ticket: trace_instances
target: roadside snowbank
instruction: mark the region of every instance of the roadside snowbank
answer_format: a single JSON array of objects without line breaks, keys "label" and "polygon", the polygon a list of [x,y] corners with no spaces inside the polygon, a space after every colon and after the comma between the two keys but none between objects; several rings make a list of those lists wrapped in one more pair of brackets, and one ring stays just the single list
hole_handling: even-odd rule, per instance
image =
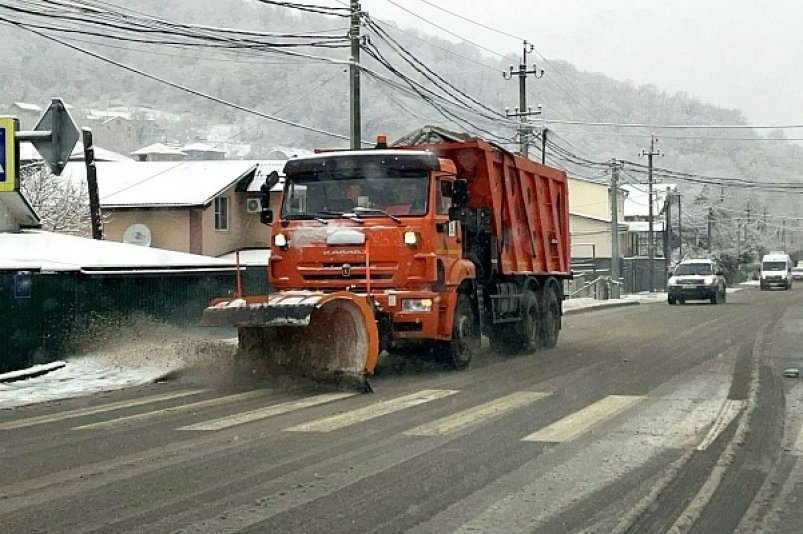
[{"label": "roadside snowbank", "polygon": [[145,317],[135,317],[112,321],[98,319],[76,333],[72,341],[75,348],[71,357],[65,358],[67,365],[44,375],[14,382],[0,384],[0,409],[85,395],[150,383],[169,374],[188,369],[202,369],[212,375],[226,373],[236,349],[236,339],[210,338],[206,332],[183,329]]}]

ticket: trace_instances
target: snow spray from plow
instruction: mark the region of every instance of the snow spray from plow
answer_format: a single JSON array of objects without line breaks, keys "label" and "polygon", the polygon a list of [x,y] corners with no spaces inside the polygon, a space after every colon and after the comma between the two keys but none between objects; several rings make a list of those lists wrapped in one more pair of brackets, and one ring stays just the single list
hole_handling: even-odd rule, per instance
[{"label": "snow spray from plow", "polygon": [[372,308],[367,297],[346,291],[327,293],[300,291],[289,291],[276,294],[229,299],[217,299],[204,311],[201,324],[205,326],[237,326],[240,350],[244,353],[266,359],[268,363],[294,374],[343,387],[356,388],[371,391],[367,379],[373,372],[379,353],[379,335]]}]

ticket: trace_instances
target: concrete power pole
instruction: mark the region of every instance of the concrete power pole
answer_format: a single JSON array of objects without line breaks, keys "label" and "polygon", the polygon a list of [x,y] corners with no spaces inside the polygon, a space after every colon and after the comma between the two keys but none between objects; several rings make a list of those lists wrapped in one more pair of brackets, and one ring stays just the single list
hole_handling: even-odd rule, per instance
[{"label": "concrete power pole", "polygon": [[682,198],[681,194],[676,192],[676,196],[678,204],[678,237],[679,253],[679,257],[682,262],[683,259],[683,248],[682,225]]},{"label": "concrete power pole", "polygon": [[707,227],[707,238],[708,240],[707,245],[709,254],[713,251],[712,243],[713,234],[714,214],[713,207],[709,207]]},{"label": "concrete power pole", "polygon": [[349,70],[350,84],[350,143],[351,149],[356,150],[361,148],[361,98],[360,91],[361,87],[360,78],[360,5],[358,0],[351,0],[350,3],[351,14],[349,35],[351,48],[351,54]]},{"label": "concrete power pole", "polygon": [[652,134],[649,152],[642,151],[641,156],[648,156],[648,203],[649,207],[648,216],[648,246],[649,268],[649,291],[655,291],[655,276],[654,261],[655,257],[654,236],[654,195],[653,188],[654,184],[653,171],[653,164],[654,156],[658,156],[662,155],[660,151],[655,148],[657,140]]},{"label": "concrete power pole", "polygon": [[[619,171],[621,164],[614,158],[610,162],[611,168],[610,203],[611,207],[611,276],[614,282],[620,281],[621,276],[620,271],[620,252],[619,241],[618,218],[618,191]],[[613,284],[614,298],[619,298],[619,284]]]},{"label": "concrete power pole", "polygon": [[532,108],[527,106],[526,83],[526,76],[532,73],[536,79],[543,77],[544,73],[544,69],[538,69],[534,63],[531,70],[527,70],[527,56],[534,51],[534,46],[525,40],[523,43],[523,51],[522,60],[517,71],[514,71],[514,66],[510,65],[508,72],[502,72],[503,79],[509,80],[516,76],[519,78],[519,105],[512,114],[509,112],[509,108],[505,108],[505,113],[508,118],[513,117],[520,117],[519,133],[520,137],[520,152],[524,157],[528,157],[529,149],[529,137],[532,132],[532,128],[528,124],[528,117],[542,114],[540,104],[537,110],[533,112]]},{"label": "concrete power pole", "polygon": [[672,244],[672,226],[671,215],[672,193],[668,187],[666,190],[664,236],[664,272],[665,274],[669,272],[669,267],[671,262]]}]

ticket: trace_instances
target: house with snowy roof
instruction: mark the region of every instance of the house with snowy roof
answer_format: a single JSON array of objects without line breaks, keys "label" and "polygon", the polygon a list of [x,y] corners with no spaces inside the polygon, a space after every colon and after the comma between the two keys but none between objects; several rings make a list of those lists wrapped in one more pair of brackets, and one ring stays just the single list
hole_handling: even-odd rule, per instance
[{"label": "house with snowy roof", "polygon": [[[269,247],[271,230],[260,222],[260,190],[271,170],[281,174],[285,161],[254,161],[224,160],[218,161],[145,162],[100,162],[96,164],[104,237],[108,240],[136,243],[169,250],[212,256],[218,256],[242,249]],[[86,180],[84,165],[69,163],[62,175],[64,179],[79,181]],[[279,210],[282,184],[281,180],[271,191],[271,208]]]}]

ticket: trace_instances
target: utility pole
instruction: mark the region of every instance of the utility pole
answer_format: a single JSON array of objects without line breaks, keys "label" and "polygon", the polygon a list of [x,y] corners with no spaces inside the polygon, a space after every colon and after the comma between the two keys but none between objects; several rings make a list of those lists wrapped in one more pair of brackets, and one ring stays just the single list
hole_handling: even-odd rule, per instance
[{"label": "utility pole", "polygon": [[519,105],[512,114],[509,112],[509,108],[505,108],[506,117],[520,117],[519,133],[520,137],[520,152],[524,157],[528,157],[529,136],[533,129],[528,124],[528,117],[541,114],[541,107],[539,104],[537,111],[533,111],[527,104],[526,91],[526,76],[532,73],[536,79],[543,77],[544,73],[544,69],[538,69],[534,63],[531,70],[527,69],[528,54],[532,53],[534,49],[533,45],[525,40],[523,43],[523,51],[522,60],[517,71],[514,71],[514,66],[510,65],[508,72],[503,72],[502,75],[505,80],[509,80],[516,76],[519,78]]},{"label": "utility pole", "polygon": [[360,66],[360,7],[359,0],[351,0],[350,5],[351,13],[349,34],[351,54],[349,70],[350,82],[350,143],[351,149],[356,150],[360,149],[362,136],[361,131],[361,123]]},{"label": "utility pole", "polygon": [[84,150],[84,156],[86,169],[91,225],[93,239],[98,240],[103,239],[101,214],[95,160],[92,131],[90,128],[82,128],[82,135]]},{"label": "utility pole", "polygon": [[654,240],[654,216],[653,187],[654,183],[653,174],[653,158],[657,155],[662,155],[660,151],[655,148],[657,140],[654,135],[651,135],[650,149],[646,152],[642,151],[641,156],[648,156],[648,203],[649,207],[648,218],[648,246],[649,268],[649,287],[650,291],[655,291],[655,278],[654,261],[655,257]]},{"label": "utility pole", "polygon": [[682,262],[683,259],[683,249],[682,226],[682,214],[681,201],[682,197],[681,194],[676,192],[676,196],[678,204],[678,235],[679,253],[679,257]]},{"label": "utility pole", "polygon": [[665,216],[664,247],[664,259],[665,267],[664,272],[668,274],[671,261],[672,243],[672,230],[671,215],[672,193],[668,187],[666,190]]},{"label": "utility pole", "polygon": [[707,232],[708,245],[708,249],[709,255],[713,251],[712,243],[713,230],[714,218],[714,212],[713,207],[709,207],[708,217]]},{"label": "utility pole", "polygon": [[610,206],[611,204],[611,277],[614,282],[614,298],[619,298],[618,283],[620,280],[620,253],[619,240],[618,217],[618,190],[619,170],[622,164],[612,157],[611,164]]},{"label": "utility pole", "polygon": [[542,148],[541,153],[542,154],[541,163],[545,165],[546,163],[546,153],[547,137],[549,129],[545,126],[542,130],[541,141]]},{"label": "utility pole", "polygon": [[737,230],[737,261],[741,263],[741,221],[738,217],[736,220]]}]

